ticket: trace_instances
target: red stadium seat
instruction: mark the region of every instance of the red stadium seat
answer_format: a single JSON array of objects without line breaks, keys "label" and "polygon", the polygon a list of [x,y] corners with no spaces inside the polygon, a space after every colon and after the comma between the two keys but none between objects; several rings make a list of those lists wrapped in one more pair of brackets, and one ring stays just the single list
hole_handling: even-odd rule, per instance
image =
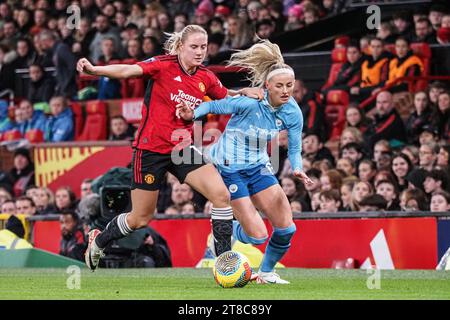
[{"label": "red stadium seat", "polygon": [[81,104],[77,102],[71,102],[70,105],[72,111],[74,115],[75,138],[75,141],[81,135],[83,131],[84,119],[83,112],[83,108]]},{"label": "red stadium seat", "polygon": [[332,63],[327,81],[326,82],[322,88],[322,90],[327,88],[333,85],[343,64],[346,60],[346,48],[334,48],[331,55]]},{"label": "red stadium seat", "polygon": [[325,109],[325,120],[329,128],[331,128],[331,131],[329,139],[338,139],[340,136],[344,128],[346,119],[345,115],[349,102],[349,95],[346,91],[340,90],[332,90],[328,92],[326,99],[327,103]]},{"label": "red stadium seat", "polygon": [[9,130],[3,133],[3,141],[11,141],[18,140],[23,138],[22,135],[18,129],[11,129],[13,130]]},{"label": "red stadium seat", "polygon": [[[430,64],[432,55],[431,50],[428,44],[426,43],[412,43],[411,48],[415,55],[417,55],[422,61],[424,66],[424,70],[422,74],[424,76],[428,76],[430,73]],[[420,80],[416,82],[414,90],[415,91],[425,90],[428,86],[428,81],[424,80]]]},{"label": "red stadium seat", "polygon": [[98,100],[94,100],[92,101],[88,101],[86,105],[86,111],[87,115],[85,123],[82,134],[75,140],[79,141],[104,140],[106,140],[107,134],[107,107],[104,101]]},{"label": "red stadium seat", "polygon": [[44,132],[38,129],[29,129],[25,134],[25,139],[26,139],[31,143],[37,143],[44,142]]}]

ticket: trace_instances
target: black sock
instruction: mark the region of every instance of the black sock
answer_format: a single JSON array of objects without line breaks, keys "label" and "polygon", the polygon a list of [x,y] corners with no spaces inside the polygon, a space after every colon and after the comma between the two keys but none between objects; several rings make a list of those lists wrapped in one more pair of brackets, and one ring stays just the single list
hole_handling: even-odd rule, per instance
[{"label": "black sock", "polygon": [[233,225],[232,221],[233,217],[232,207],[226,208],[212,208],[212,214],[211,212],[212,222],[212,227],[213,235],[215,242],[214,242],[216,254],[218,256],[224,252],[231,250],[231,238],[233,230]]},{"label": "black sock", "polygon": [[97,236],[95,240],[98,247],[102,249],[106,247],[111,241],[123,238],[129,234],[134,231],[127,225],[126,218],[127,214],[125,213],[115,217],[114,219],[109,222],[104,231]]}]

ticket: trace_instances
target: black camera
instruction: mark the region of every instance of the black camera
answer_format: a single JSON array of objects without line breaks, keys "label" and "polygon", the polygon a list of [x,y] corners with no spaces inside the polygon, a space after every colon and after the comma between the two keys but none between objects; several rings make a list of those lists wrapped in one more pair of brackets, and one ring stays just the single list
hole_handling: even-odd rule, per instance
[{"label": "black camera", "polygon": [[129,186],[121,185],[112,185],[110,186],[105,186],[100,189],[101,209],[100,213],[105,219],[112,220],[116,216],[122,213],[130,212],[132,207],[131,200],[131,192]]}]

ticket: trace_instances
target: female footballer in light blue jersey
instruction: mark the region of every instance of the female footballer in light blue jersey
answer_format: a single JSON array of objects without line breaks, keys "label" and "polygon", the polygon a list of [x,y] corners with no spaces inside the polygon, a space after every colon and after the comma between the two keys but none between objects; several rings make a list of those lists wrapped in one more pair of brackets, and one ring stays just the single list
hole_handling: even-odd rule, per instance
[{"label": "female footballer in light blue jersey", "polygon": [[292,68],[285,64],[278,46],[268,41],[263,41],[246,50],[233,54],[229,64],[247,68],[250,72],[250,78],[254,86],[265,86],[265,98],[260,101],[242,96],[203,103],[194,110],[181,102],[177,107],[177,114],[186,121],[193,120],[211,113],[216,114],[232,114],[225,130],[218,142],[211,147],[209,155],[211,160],[216,166],[230,192],[233,211],[237,221],[233,222],[233,237],[243,243],[262,244],[268,239],[268,232],[263,221],[256,208],[263,212],[270,221],[274,230],[268,243],[256,280],[260,283],[272,283],[285,284],[289,282],[280,278],[274,271],[275,264],[284,256],[290,246],[292,237],[296,230],[289,202],[273,172],[267,152],[267,143],[275,137],[279,131],[288,129],[288,155],[294,175],[307,184],[313,183],[302,170],[301,141],[303,118],[300,108],[292,96],[295,78]]}]

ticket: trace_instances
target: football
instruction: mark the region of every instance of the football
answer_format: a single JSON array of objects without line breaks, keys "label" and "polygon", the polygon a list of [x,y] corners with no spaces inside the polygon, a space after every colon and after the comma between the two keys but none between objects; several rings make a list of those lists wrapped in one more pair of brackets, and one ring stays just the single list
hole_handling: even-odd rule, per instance
[{"label": "football", "polygon": [[228,251],[221,254],[216,260],[213,268],[213,272],[215,280],[220,286],[224,288],[243,287],[249,282],[251,277],[252,271],[248,258],[244,255],[238,252],[234,251]]}]

